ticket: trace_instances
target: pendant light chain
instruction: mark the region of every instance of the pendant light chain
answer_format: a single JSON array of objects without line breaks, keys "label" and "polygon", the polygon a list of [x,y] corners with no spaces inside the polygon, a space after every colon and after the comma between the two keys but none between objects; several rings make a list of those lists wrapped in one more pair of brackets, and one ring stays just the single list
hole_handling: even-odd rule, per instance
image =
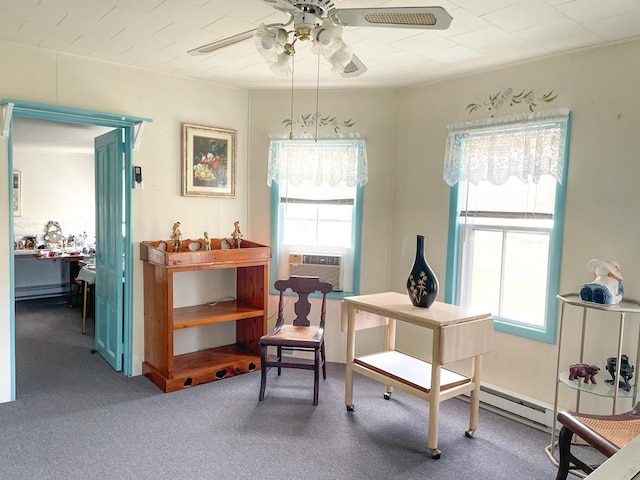
[{"label": "pendant light chain", "polygon": [[317,58],[317,67],[316,90],[316,108],[315,117],[316,115],[315,122],[315,143],[318,139],[318,124],[320,119],[319,108],[319,89],[320,67],[320,56],[318,53]]},{"label": "pendant light chain", "polygon": [[293,54],[291,64],[291,98],[290,115],[291,123],[290,127],[289,140],[293,140],[293,129],[294,97],[294,83],[295,61],[295,56]]}]

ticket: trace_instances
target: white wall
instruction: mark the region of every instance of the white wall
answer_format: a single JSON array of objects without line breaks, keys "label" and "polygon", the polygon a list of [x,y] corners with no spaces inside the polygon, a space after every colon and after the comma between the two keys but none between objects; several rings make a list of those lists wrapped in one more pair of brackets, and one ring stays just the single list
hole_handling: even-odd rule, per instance
[{"label": "white wall", "polygon": [[[370,180],[365,190],[362,294],[391,290],[404,293],[407,275],[414,258],[416,233],[427,236],[426,254],[444,289],[448,233],[449,188],[441,178],[448,123],[488,117],[484,111],[469,115],[464,109],[470,102],[483,103],[490,95],[507,88],[532,90],[539,95],[554,90],[559,96],[553,103],[538,105],[538,109],[569,107],[573,113],[560,291],[576,291],[588,278],[586,263],[591,258],[614,258],[622,264],[627,298],[640,298],[640,279],[635,271],[640,262],[640,252],[636,245],[640,229],[635,221],[640,198],[637,183],[640,176],[640,103],[637,98],[637,87],[640,83],[640,42],[585,51],[397,91],[321,91],[320,111],[354,119],[357,130],[367,134]],[[551,404],[555,385],[556,346],[496,332],[494,350],[484,359],[484,381]],[[279,122],[290,115],[288,95],[269,92],[251,92],[250,187],[250,224],[257,239],[268,243],[270,231],[269,189],[265,186],[268,133],[284,131]],[[585,360],[602,366],[601,382],[609,376],[604,370],[605,359],[615,353],[617,320],[590,313]],[[429,335],[416,328],[400,326],[397,339],[401,349],[429,359]],[[562,366],[577,362],[581,311],[567,311],[566,353],[561,356]],[[634,362],[639,318],[627,323],[624,350]],[[296,114],[314,111],[312,92],[295,98]],[[526,112],[526,106],[504,107],[500,115]],[[327,338],[327,348],[335,341],[343,349],[340,331]],[[380,339],[374,335],[362,342],[372,349]],[[564,390],[559,401],[567,406],[572,393]],[[610,411],[611,403],[604,401],[594,407]],[[467,363],[453,367],[468,372]],[[332,304],[330,311],[337,315],[337,306]],[[336,350],[330,361],[340,357]],[[438,300],[445,299],[443,289]],[[583,402],[597,402],[583,397]]]},{"label": "white wall", "polygon": [[38,235],[41,241],[48,221],[58,221],[64,236],[87,234],[87,239],[95,237],[95,198],[94,175],[94,154],[72,153],[64,153],[59,151],[27,149],[18,148],[14,142],[13,155],[13,168],[21,172],[21,217],[14,217],[14,235],[18,241],[25,235]]},{"label": "white wall", "polygon": [[[168,239],[174,222],[179,220],[184,238],[200,238],[206,229],[212,237],[227,236],[233,229],[233,221],[240,220],[246,237],[251,239],[251,230],[248,224],[247,135],[249,97],[247,92],[150,72],[0,43],[0,63],[12,66],[0,78],[0,97],[151,118],[153,122],[146,126],[140,150],[134,153],[134,163],[143,167],[144,189],[133,191],[134,213],[133,238],[134,242],[133,373],[140,374],[143,357],[143,301],[142,264],[138,259],[139,241]],[[183,122],[238,130],[237,159],[237,195],[235,199],[185,197],[181,196],[182,155],[181,126]],[[10,277],[4,276],[0,281],[0,401],[10,400],[10,357],[9,350],[10,306]],[[0,175],[0,223],[8,225],[8,181],[6,167]],[[0,236],[0,266],[8,266],[13,247],[7,244],[8,238]],[[7,156],[6,139],[0,139],[0,160]]]},{"label": "white wall", "polygon": [[[470,102],[481,103],[490,95],[507,88],[533,90],[538,95],[554,90],[559,96],[552,104],[539,104],[537,109],[567,107],[573,111],[568,177],[565,227],[560,282],[560,292],[576,292],[581,284],[590,279],[585,265],[590,258],[612,258],[620,261],[625,279],[625,295],[630,298],[640,298],[640,278],[637,273],[640,257],[637,241],[640,229],[636,221],[639,199],[640,103],[637,97],[637,87],[640,83],[640,42],[636,42],[572,54],[405,90],[400,95],[392,233],[392,244],[399,247],[390,272],[390,283],[394,289],[401,289],[414,252],[414,235],[421,232],[427,236],[426,254],[444,286],[448,235],[448,210],[449,188],[441,178],[448,123],[488,117],[486,112],[469,115],[464,109]],[[552,404],[555,382],[556,346],[496,332],[494,350],[485,358],[483,376],[485,381]],[[616,352],[617,318],[593,314],[594,322],[590,322],[585,360],[602,368],[601,381],[609,377],[604,368],[606,358]],[[568,308],[567,315],[570,333],[565,335],[566,354],[560,360],[564,369],[579,359],[578,345],[581,310]],[[420,352],[424,336],[410,329],[404,329],[397,338],[416,354]],[[635,362],[638,318],[630,322],[625,351]],[[525,112],[527,106],[520,105],[515,107],[503,107],[498,114],[503,115]],[[565,388],[561,402],[571,398]]]}]

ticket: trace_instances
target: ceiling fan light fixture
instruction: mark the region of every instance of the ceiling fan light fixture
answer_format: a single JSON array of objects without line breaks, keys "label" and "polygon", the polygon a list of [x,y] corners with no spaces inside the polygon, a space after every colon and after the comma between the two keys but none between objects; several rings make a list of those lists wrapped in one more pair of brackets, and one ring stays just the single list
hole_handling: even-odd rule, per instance
[{"label": "ceiling fan light fixture", "polygon": [[333,41],[334,37],[331,33],[324,29],[321,29],[317,36],[317,40],[321,45],[326,46],[330,45]]},{"label": "ceiling fan light fixture", "polygon": [[449,27],[453,18],[444,7],[436,6],[414,7],[336,8],[337,0],[263,0],[277,10],[288,15],[290,19],[285,23],[262,24],[257,28],[216,41],[188,51],[189,54],[205,54],[240,42],[249,38],[255,30],[254,41],[257,49],[265,59],[273,71],[284,75],[293,73],[294,44],[298,40],[311,42],[311,49],[313,53],[324,56],[330,63],[334,71],[346,77],[360,76],[368,70],[364,64],[342,40],[342,27],[410,28],[428,30],[445,30]]},{"label": "ceiling fan light fixture", "polygon": [[268,62],[273,62],[277,61],[277,57],[285,50],[285,45],[287,41],[287,32],[283,28],[277,27],[269,27],[261,23],[257,30],[254,37],[257,50]]},{"label": "ceiling fan light fixture", "polygon": [[353,52],[351,48],[346,45],[340,38],[333,43],[339,44],[340,48],[335,51],[328,59],[333,68],[334,72],[340,73],[344,72],[345,67],[351,62],[353,56]]},{"label": "ceiling fan light fixture", "polygon": [[317,25],[312,32],[314,43],[312,47],[312,52],[318,54],[322,54],[325,58],[329,59],[339,50],[345,45],[341,38],[342,32],[342,27],[333,24],[325,19],[321,25]]},{"label": "ceiling fan light fixture", "polygon": [[293,54],[289,53],[285,50],[277,56],[276,62],[270,62],[270,66],[271,70],[275,73],[283,76],[287,76],[292,74],[292,68]]},{"label": "ceiling fan light fixture", "polygon": [[303,28],[297,28],[296,31],[296,38],[302,41],[307,41],[312,39],[311,33],[311,29],[305,27]]}]

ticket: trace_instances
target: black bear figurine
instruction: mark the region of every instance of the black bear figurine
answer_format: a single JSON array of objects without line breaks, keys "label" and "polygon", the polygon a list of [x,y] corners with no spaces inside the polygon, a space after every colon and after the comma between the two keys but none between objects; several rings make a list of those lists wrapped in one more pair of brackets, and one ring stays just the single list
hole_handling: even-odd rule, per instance
[{"label": "black bear figurine", "polygon": [[[633,378],[634,366],[629,364],[629,359],[627,355],[621,354],[620,376],[619,387],[628,392],[630,391],[631,387],[628,381]],[[607,360],[606,369],[612,377],[611,379],[606,379],[605,382],[612,385],[615,383],[617,357],[609,357]]]}]

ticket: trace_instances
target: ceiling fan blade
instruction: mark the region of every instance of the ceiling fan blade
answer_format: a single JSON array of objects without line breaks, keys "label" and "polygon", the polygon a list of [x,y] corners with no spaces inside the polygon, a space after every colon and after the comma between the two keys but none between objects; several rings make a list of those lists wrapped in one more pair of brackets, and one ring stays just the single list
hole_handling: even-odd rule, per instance
[{"label": "ceiling fan blade", "polygon": [[429,29],[438,29],[443,30],[449,27],[452,19],[450,15],[443,7],[413,7],[334,9],[328,12],[328,17],[340,25],[347,26],[388,27]]},{"label": "ceiling fan blade", "polygon": [[253,37],[253,36],[258,28],[250,30],[226,38],[209,43],[188,51],[188,54],[195,55],[201,55],[208,54],[219,49],[235,44]]},{"label": "ceiling fan blade", "polygon": [[354,77],[359,76],[366,72],[367,68],[359,58],[354,54],[353,54],[352,58],[349,64],[346,65],[341,75],[344,77]]},{"label": "ceiling fan blade", "polygon": [[303,11],[298,7],[285,0],[262,0],[270,4],[277,10],[288,13],[294,13]]}]

